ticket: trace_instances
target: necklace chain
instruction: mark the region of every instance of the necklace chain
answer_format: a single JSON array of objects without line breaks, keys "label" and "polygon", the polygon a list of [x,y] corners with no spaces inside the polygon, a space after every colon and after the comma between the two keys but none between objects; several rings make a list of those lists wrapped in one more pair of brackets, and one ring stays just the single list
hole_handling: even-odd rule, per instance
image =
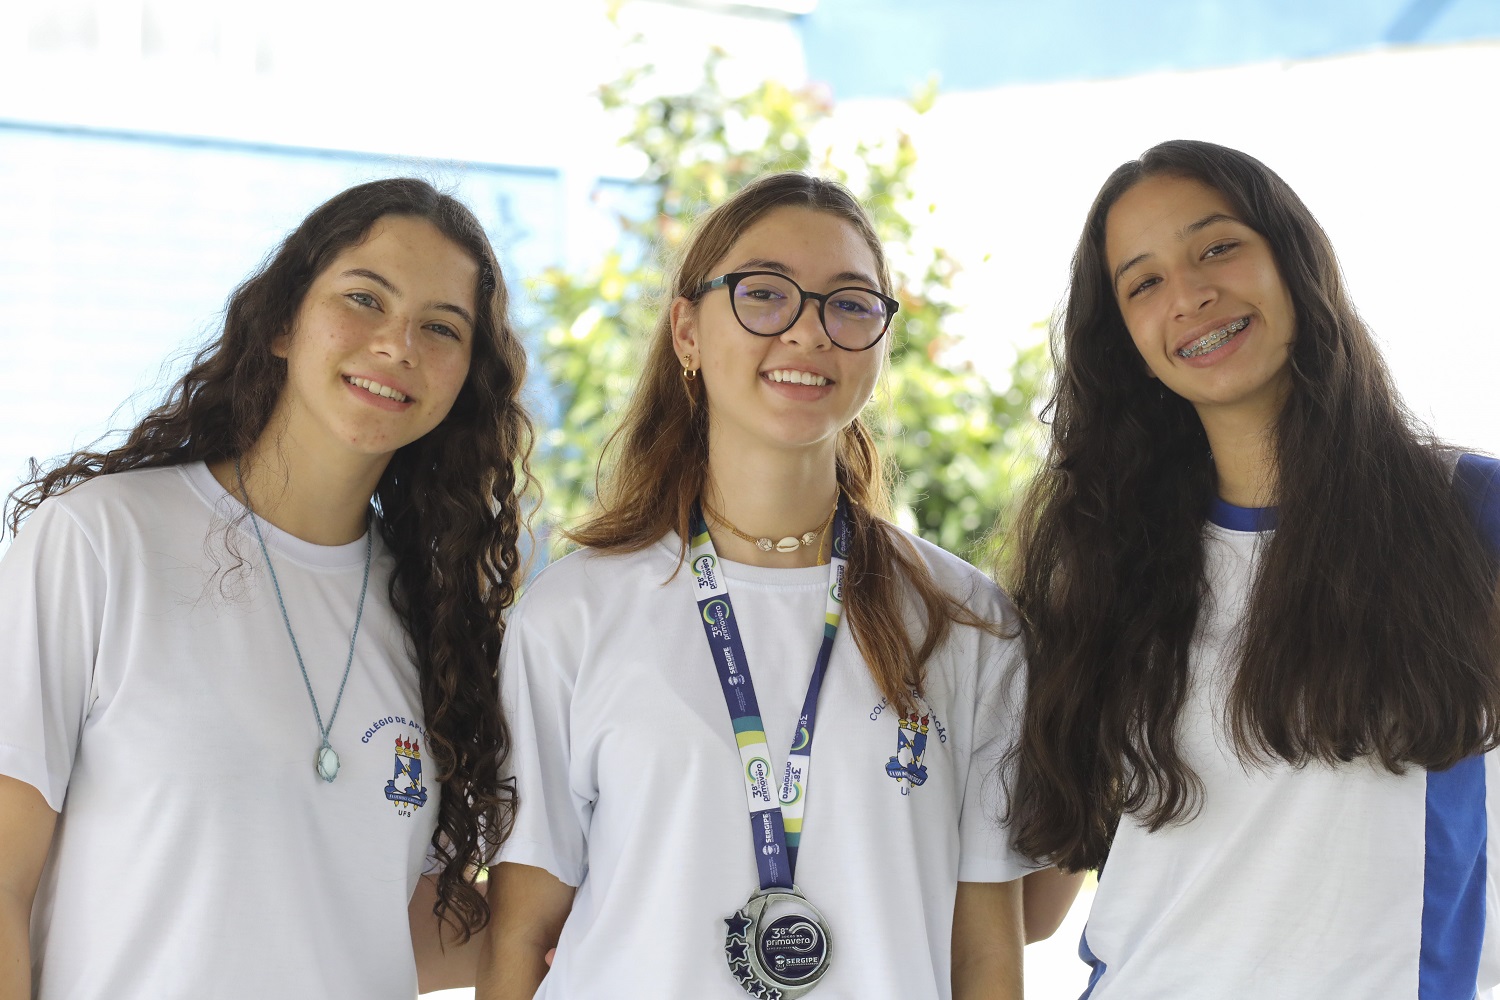
[{"label": "necklace chain", "polygon": [[837,499],[834,507],[818,527],[799,536],[787,536],[779,540],[774,540],[767,536],[756,537],[744,532],[731,523],[716,510],[707,510],[711,517],[738,537],[754,544],[761,550],[767,552],[774,551],[789,553],[818,542],[831,523],[837,508]]},{"label": "necklace chain", "polygon": [[[321,741],[315,760],[317,771],[324,781],[332,782],[338,773],[339,761],[329,742],[329,735],[340,706],[349,675],[368,585],[372,558],[373,530],[366,524],[366,546],[363,579],[345,667],[334,705],[327,726],[323,723],[318,705],[289,617],[279,586],[279,582],[241,474],[240,459],[235,459],[236,480],[269,573],[284,623],[301,673],[320,733]],[[331,762],[325,759],[325,750],[331,757]]]}]

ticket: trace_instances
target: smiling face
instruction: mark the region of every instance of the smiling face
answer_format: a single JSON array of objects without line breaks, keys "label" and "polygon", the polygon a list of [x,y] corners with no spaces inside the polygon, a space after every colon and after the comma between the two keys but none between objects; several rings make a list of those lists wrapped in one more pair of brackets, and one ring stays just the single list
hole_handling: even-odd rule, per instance
[{"label": "smiling face", "polygon": [[1278,416],[1290,384],[1289,349],[1295,334],[1295,309],[1267,240],[1244,222],[1220,191],[1194,179],[1159,174],[1145,178],[1125,192],[1112,206],[1106,219],[1105,252],[1115,297],[1133,342],[1150,371],[1169,389],[1193,404],[1202,418],[1232,412],[1265,427]]},{"label": "smiling face", "polygon": [[350,454],[384,461],[399,448],[427,434],[447,415],[465,382],[471,356],[478,281],[478,263],[429,222],[405,215],[379,218],[362,242],[343,251],[311,282],[289,332],[275,342],[274,351],[287,360],[287,379],[272,421],[282,425],[294,446],[332,462]]},{"label": "smiling face", "polygon": [[[839,432],[853,421],[871,397],[885,353],[881,345],[858,353],[833,345],[820,322],[816,301],[809,301],[792,327],[778,336],[756,336],[741,326],[733,311],[727,288],[706,291],[696,302],[679,297],[672,305],[673,341],[679,358],[687,356],[690,368],[699,368],[708,405],[710,435],[716,449],[727,455],[746,447],[826,450],[831,461]],[[740,271],[771,271],[785,274],[809,292],[824,293],[855,284],[879,290],[877,262],[870,248],[853,225],[830,213],[800,206],[782,206],[767,213],[747,229],[710,271],[709,277]]]}]

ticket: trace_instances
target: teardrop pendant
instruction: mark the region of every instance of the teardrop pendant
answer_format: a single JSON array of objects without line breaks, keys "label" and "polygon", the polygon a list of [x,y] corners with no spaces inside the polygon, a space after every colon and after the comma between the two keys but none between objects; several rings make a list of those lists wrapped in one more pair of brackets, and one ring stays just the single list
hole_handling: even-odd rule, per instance
[{"label": "teardrop pendant", "polygon": [[316,756],[316,769],[320,778],[326,782],[334,782],[340,767],[340,761],[337,754],[330,745],[325,742],[319,749]]}]

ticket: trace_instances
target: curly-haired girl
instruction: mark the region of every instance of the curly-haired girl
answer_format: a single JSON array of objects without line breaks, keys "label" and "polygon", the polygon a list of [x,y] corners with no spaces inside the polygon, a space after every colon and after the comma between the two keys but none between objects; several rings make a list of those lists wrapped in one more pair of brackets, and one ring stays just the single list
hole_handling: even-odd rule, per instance
[{"label": "curly-haired girl", "polygon": [[531,424],[518,401],[525,367],[492,248],[467,208],[418,180],[393,179],[354,186],[315,210],[230,298],[222,334],[117,448],[72,454],[11,494],[13,543],[0,566],[0,926],[0,980],[43,998],[412,996],[417,984],[407,906],[417,929],[439,920],[465,940],[489,915],[474,872],[509,826],[513,802],[498,774],[510,742],[494,694],[504,609],[514,597]]}]

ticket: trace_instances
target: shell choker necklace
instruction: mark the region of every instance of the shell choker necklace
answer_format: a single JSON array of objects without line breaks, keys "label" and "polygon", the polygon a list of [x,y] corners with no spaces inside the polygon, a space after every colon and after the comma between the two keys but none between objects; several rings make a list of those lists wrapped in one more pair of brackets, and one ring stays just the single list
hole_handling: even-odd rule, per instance
[{"label": "shell choker necklace", "polygon": [[828,515],[818,527],[799,536],[791,535],[775,540],[765,536],[759,537],[753,536],[741,530],[731,523],[718,512],[713,510],[708,511],[714,520],[721,524],[738,537],[753,544],[762,551],[769,552],[791,553],[818,542],[831,523],[837,508],[837,496],[834,505]]}]

